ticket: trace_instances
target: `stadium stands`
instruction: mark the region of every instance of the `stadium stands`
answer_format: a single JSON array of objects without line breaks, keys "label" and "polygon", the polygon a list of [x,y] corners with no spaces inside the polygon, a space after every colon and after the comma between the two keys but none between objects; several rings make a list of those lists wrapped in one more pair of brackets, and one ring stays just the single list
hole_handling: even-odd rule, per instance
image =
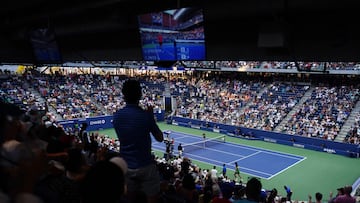
[{"label": "stadium stands", "polygon": [[[359,101],[359,85],[356,81],[335,85],[331,82],[321,86],[320,81],[315,83],[299,81],[295,78],[287,77],[285,81],[280,77],[255,76],[230,74],[201,74],[197,75],[181,73],[171,75],[156,73],[156,75],[139,73],[135,76],[140,80],[144,90],[141,105],[145,106],[150,103],[160,109],[164,109],[164,93],[168,87],[171,97],[175,98],[176,104],[174,115],[187,119],[193,119],[207,122],[215,127],[219,125],[225,125],[236,126],[275,133],[278,126],[282,133],[293,134],[311,139],[321,139],[332,142],[337,142],[336,138],[351,115],[355,115],[352,125],[345,138],[340,142],[347,142],[355,145],[359,145],[359,111],[355,108]],[[118,76],[90,74],[72,74],[65,76],[58,74],[42,74],[36,71],[30,71],[23,75],[1,72],[1,88],[0,95],[2,99],[26,109],[36,106],[41,109],[47,104],[54,110],[53,115],[48,115],[55,124],[56,116],[60,116],[63,120],[89,118],[95,116],[112,115],[113,111],[124,105],[120,91],[124,80],[128,76]],[[161,157],[156,157],[163,182],[162,202],[176,201],[180,202],[200,199],[209,200],[221,194],[229,198],[236,198],[243,195],[245,185],[220,175],[214,183],[205,169],[201,169],[186,159],[174,159],[170,162],[165,162]],[[93,134],[90,136],[97,140],[101,149],[109,153],[117,153],[119,145],[118,140],[102,135]],[[270,66],[279,67],[292,67],[284,64],[257,62],[258,68],[265,69]],[[70,132],[76,141],[76,129],[65,129],[66,132]],[[102,151],[98,156],[104,157],[113,156]],[[265,191],[265,199],[271,191]],[[65,142],[63,137],[59,142]],[[43,198],[44,193],[38,195]],[[58,169],[62,166],[55,165]]]}]

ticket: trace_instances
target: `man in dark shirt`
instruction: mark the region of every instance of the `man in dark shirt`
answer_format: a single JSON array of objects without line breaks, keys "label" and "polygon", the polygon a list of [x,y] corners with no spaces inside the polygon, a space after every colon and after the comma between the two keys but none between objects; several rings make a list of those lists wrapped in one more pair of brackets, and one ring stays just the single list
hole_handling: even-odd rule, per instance
[{"label": "man in dark shirt", "polygon": [[90,140],[89,135],[87,131],[88,124],[87,123],[83,123],[81,126],[80,132],[79,133],[82,144],[83,142],[84,147],[84,151],[87,152],[89,151],[90,147]]},{"label": "man in dark shirt", "polygon": [[181,143],[179,143],[178,148],[178,153],[179,157],[181,157],[183,152],[183,148]]},{"label": "man in dark shirt", "polygon": [[126,174],[126,179],[128,190],[128,197],[130,201],[136,197],[136,191],[142,191],[147,195],[149,203],[153,202],[157,202],[158,195],[160,191],[160,178],[154,158],[151,153],[151,135],[159,142],[163,142],[163,133],[159,128],[155,121],[152,108],[150,106],[146,111],[139,106],[139,101],[143,95],[139,81],[133,80],[128,80],[124,82],[122,90],[126,106],[118,110],[114,115],[113,124],[118,138],[120,142],[120,155],[124,158],[128,165],[128,170]]}]

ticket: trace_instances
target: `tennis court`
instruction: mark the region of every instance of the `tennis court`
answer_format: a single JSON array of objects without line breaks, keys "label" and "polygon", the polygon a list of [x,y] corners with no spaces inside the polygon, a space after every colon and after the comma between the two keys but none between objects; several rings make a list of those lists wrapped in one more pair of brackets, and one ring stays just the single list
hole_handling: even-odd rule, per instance
[{"label": "tennis court", "polygon": [[[226,136],[220,136],[216,138],[206,138],[205,144],[202,137],[192,135],[180,132],[166,130],[170,132],[169,137],[175,140],[174,148],[175,155],[177,152],[177,147],[180,142],[184,148],[184,156],[188,157],[194,160],[201,161],[221,167],[225,163],[228,168],[234,170],[235,166],[234,162],[237,162],[240,168],[241,172],[253,176],[265,179],[270,179],[275,176],[306,159],[306,157],[274,151],[232,143],[226,142]],[[165,151],[165,143],[153,142],[153,149]]]},{"label": "tennis court", "polygon": [[[295,155],[307,158],[292,165],[287,162],[286,166],[276,172],[273,172],[274,176],[269,179],[261,178],[263,187],[268,189],[277,188],[280,195],[286,195],[282,185],[286,184],[291,186],[293,191],[293,198],[299,200],[307,200],[308,194],[318,192],[324,193],[324,201],[328,201],[328,195],[330,191],[336,192],[336,188],[354,183],[360,176],[359,165],[360,167],[360,159],[356,159],[343,156],[310,150],[263,141],[242,139],[229,136],[226,139],[226,144],[233,144],[238,145],[237,151],[230,156],[238,154],[243,155],[245,150],[241,150],[240,146],[262,152],[271,152],[276,154],[280,157],[282,155],[291,156]],[[192,142],[196,140],[201,140],[201,136],[205,131],[207,138],[219,137],[219,133],[212,132],[172,125],[160,122],[158,124],[162,131],[169,130],[184,133],[179,135],[178,140],[174,137],[177,142],[185,139],[184,144]],[[193,162],[202,168],[209,169],[214,165],[223,164],[222,158],[219,158],[218,152],[212,152],[213,156],[206,155],[201,156],[195,151],[194,155],[207,158],[207,160],[197,161],[201,158],[191,158]],[[276,161],[269,161],[260,153],[260,158],[254,155],[252,162],[257,170],[262,171],[266,171],[270,169],[258,169],[259,168],[265,168],[274,167],[274,165],[282,165],[282,159],[276,159]],[[154,141],[154,151],[161,157],[165,151],[165,144]],[[100,134],[105,134],[111,137],[117,137],[113,128],[99,131]],[[249,175],[240,167],[240,173],[243,179],[246,180],[253,175]],[[235,170],[233,168],[234,164],[228,165],[230,178],[233,178],[231,173]],[[220,161],[221,163],[212,162],[213,160]],[[175,152],[177,152],[177,145],[175,145]],[[237,159],[233,158],[230,162]]]}]

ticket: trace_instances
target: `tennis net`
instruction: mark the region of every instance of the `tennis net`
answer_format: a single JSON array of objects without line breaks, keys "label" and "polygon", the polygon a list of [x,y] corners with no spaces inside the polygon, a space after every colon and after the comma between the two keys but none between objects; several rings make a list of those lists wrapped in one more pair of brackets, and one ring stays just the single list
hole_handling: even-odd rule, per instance
[{"label": "tennis net", "polygon": [[216,137],[212,138],[208,138],[204,140],[183,145],[183,149],[184,153],[188,153],[195,150],[202,149],[210,148],[212,146],[217,144],[224,143],[225,141],[225,136],[227,135],[223,135]]}]

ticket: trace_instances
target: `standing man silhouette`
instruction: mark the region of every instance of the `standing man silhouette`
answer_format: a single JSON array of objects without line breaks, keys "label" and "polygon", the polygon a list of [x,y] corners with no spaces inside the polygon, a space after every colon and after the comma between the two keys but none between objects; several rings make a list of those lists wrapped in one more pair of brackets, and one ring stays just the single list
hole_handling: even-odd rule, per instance
[{"label": "standing man silhouette", "polygon": [[151,135],[159,142],[163,142],[163,133],[159,128],[155,121],[152,107],[148,106],[147,110],[142,109],[139,105],[139,101],[142,96],[142,90],[139,81],[130,79],[124,82],[122,90],[126,106],[115,112],[113,123],[116,133],[120,143],[120,155],[124,158],[128,165],[128,170],[126,174],[126,179],[128,190],[128,198],[130,202],[135,199],[138,194],[138,191],[145,193],[149,203],[157,202],[160,189],[160,177],[157,169],[155,160],[151,152],[151,143],[152,145]]}]

